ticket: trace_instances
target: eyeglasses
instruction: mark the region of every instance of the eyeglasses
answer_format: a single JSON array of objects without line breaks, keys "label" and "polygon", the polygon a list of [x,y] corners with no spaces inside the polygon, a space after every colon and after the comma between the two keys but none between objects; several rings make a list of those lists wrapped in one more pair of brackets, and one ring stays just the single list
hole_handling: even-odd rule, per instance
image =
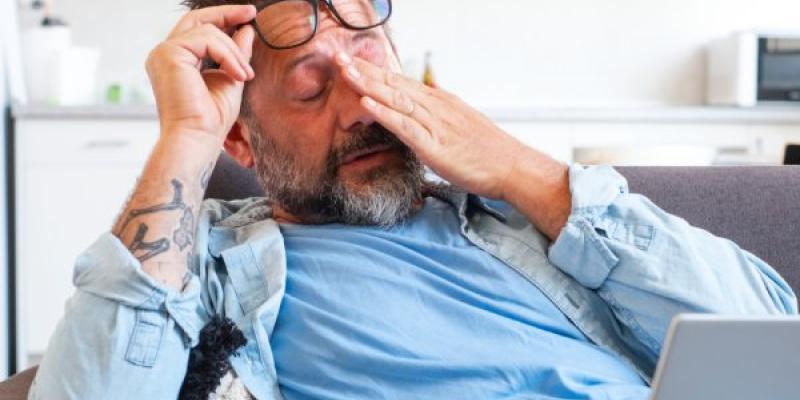
[{"label": "eyeglasses", "polygon": [[255,3],[258,12],[255,19],[252,23],[257,34],[264,43],[271,48],[280,50],[298,47],[310,41],[316,33],[318,28],[320,2],[324,2],[336,20],[345,27],[352,30],[367,30],[385,24],[392,12],[392,0],[264,0]]}]

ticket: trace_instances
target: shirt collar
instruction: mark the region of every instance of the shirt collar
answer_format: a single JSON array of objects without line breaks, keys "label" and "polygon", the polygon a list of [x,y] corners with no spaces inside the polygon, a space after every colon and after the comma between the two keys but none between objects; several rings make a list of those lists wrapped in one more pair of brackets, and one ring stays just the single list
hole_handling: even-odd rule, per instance
[{"label": "shirt collar", "polygon": [[458,187],[448,184],[428,184],[424,189],[424,195],[429,196],[433,196],[447,202],[457,209],[460,216],[467,217],[471,215],[477,210],[488,213],[502,222],[507,222],[507,215],[504,213],[489,205],[485,199],[474,194],[471,194]]}]

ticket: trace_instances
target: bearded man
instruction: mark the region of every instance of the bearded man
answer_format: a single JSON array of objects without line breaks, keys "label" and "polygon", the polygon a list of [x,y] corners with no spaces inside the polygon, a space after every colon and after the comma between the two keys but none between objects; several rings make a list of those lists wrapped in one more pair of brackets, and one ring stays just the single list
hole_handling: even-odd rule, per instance
[{"label": "bearded man", "polygon": [[[226,376],[210,398],[305,399],[467,399],[534,398],[645,399],[670,319],[677,313],[796,314],[797,300],[789,287],[770,266],[733,243],[691,226],[628,189],[625,180],[610,167],[567,166],[519,142],[452,94],[424,86],[401,75],[398,60],[385,25],[393,10],[391,0],[278,0],[254,1],[188,0],[192,9],[151,53],[146,65],[157,100],[161,136],[118,222],[79,258],[74,269],[76,290],[46,352],[30,396],[34,399],[162,399],[178,397],[201,328],[216,317],[230,319],[247,343],[217,366]],[[235,201],[201,200],[222,146],[243,167],[254,168],[266,197]],[[425,166],[449,184],[426,182]]]}]

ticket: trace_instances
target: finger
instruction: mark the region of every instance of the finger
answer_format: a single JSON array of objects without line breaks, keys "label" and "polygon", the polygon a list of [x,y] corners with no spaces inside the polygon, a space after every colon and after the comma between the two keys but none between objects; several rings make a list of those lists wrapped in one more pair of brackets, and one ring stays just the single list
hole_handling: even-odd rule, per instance
[{"label": "finger", "polygon": [[241,65],[237,57],[225,43],[222,39],[208,31],[207,32],[188,34],[182,38],[175,40],[176,44],[191,52],[193,56],[200,60],[202,60],[208,57],[216,63],[220,65],[220,69],[222,70],[233,79],[243,81],[247,79],[247,74]]},{"label": "finger", "polygon": [[361,102],[362,106],[367,110],[376,121],[393,133],[403,142],[411,148],[415,153],[419,153],[431,147],[431,133],[424,126],[414,119],[393,109],[382,104],[374,99],[367,97],[362,97]]},{"label": "finger", "polygon": [[256,75],[250,63],[252,56],[252,49],[255,36],[255,31],[251,25],[245,25],[237,31],[233,36],[233,40],[244,56],[246,60],[246,66],[249,73],[249,79],[252,79]]},{"label": "finger", "polygon": [[360,70],[356,68],[354,64],[351,64],[343,69],[342,73],[344,77],[357,92],[363,96],[367,96],[378,101],[384,105],[391,108],[400,113],[412,117],[430,131],[434,128],[435,121],[430,110],[432,106],[424,96],[416,96],[412,93],[416,88],[403,85],[396,86],[387,84],[378,74],[367,75],[363,75]]},{"label": "finger", "polygon": [[252,70],[252,69],[249,63],[249,57],[245,55],[238,43],[235,42],[234,39],[215,26],[206,23],[203,28],[222,42],[236,57],[243,72],[244,70],[249,80]]},{"label": "finger", "polygon": [[406,76],[387,69],[381,68],[365,60],[358,58],[351,58],[346,53],[342,52],[337,55],[336,60],[341,68],[355,71],[360,75],[376,81],[382,82],[387,86],[399,89],[405,89],[414,96],[414,100],[423,104],[429,102],[432,94],[435,93],[433,89],[417,81]]},{"label": "finger", "polygon": [[170,33],[169,37],[174,36],[200,25],[208,23],[222,29],[247,23],[255,18],[256,14],[256,8],[252,5],[222,5],[193,10],[185,14],[179,21]]}]

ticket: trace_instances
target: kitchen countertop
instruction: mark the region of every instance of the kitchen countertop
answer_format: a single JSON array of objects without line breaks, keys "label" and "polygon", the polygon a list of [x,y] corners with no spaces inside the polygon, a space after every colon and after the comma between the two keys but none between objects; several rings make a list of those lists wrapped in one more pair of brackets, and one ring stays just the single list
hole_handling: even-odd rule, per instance
[{"label": "kitchen countertop", "polygon": [[154,105],[98,105],[76,106],[31,105],[30,105],[12,104],[12,116],[16,119],[156,119],[158,114]]},{"label": "kitchen countertop", "polygon": [[721,107],[707,106],[670,106],[611,108],[486,108],[481,110],[495,121],[510,122],[541,122],[564,123],[677,123],[740,124],[744,123],[763,124],[800,124],[800,104],[796,105],[768,105],[751,108]]},{"label": "kitchen countertop", "polygon": [[[800,105],[769,105],[752,108],[697,106],[675,106],[630,108],[581,108],[493,107],[478,108],[484,113],[497,122],[535,122],[572,123],[698,123],[721,124],[728,123],[739,124],[743,123],[762,124],[800,124]],[[110,105],[76,106],[24,105],[12,105],[12,117],[19,119],[154,119],[158,117],[155,105]]]}]

